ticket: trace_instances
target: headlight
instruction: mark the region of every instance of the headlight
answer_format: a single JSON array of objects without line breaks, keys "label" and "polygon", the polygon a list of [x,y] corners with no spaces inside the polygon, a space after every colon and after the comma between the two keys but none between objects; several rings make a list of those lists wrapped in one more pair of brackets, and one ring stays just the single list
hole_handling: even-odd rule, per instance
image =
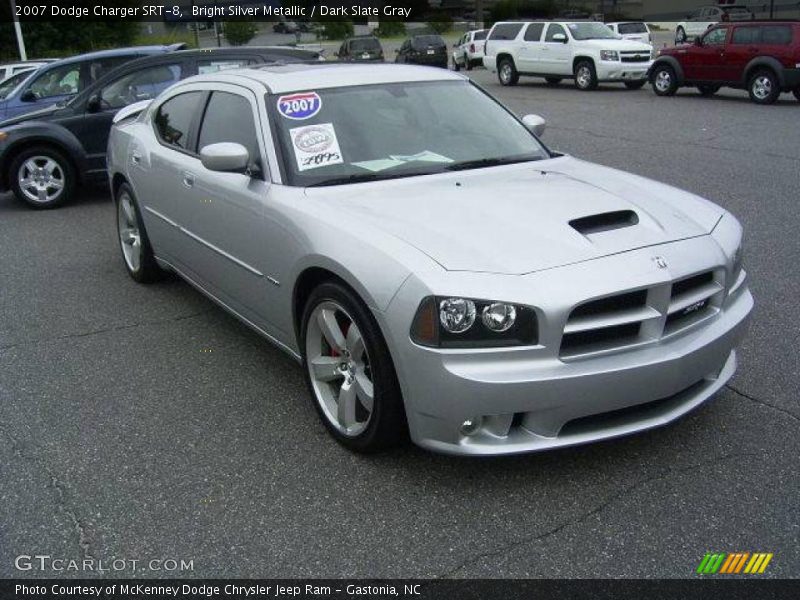
[{"label": "headlight", "polygon": [[457,348],[505,347],[512,346],[534,345],[538,343],[538,330],[536,314],[532,308],[525,306],[491,300],[481,300],[458,297],[430,297],[423,299],[414,318],[411,329],[411,337],[414,342],[428,347]]},{"label": "headlight", "polygon": [[603,61],[619,61],[619,55],[617,51],[605,50],[600,51],[600,59]]}]

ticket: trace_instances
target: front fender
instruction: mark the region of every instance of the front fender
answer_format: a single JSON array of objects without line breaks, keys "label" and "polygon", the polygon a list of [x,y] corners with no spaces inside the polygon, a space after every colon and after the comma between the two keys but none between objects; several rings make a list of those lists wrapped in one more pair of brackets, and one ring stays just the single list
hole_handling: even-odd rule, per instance
[{"label": "front fender", "polygon": [[647,79],[651,84],[653,81],[653,74],[658,66],[666,63],[672,67],[676,75],[678,85],[683,85],[685,80],[684,71],[679,61],[674,56],[661,56],[656,59],[651,66],[648,72]]},{"label": "front fender", "polygon": [[15,154],[27,147],[34,145],[49,145],[59,148],[73,163],[78,179],[81,180],[86,167],[86,154],[82,145],[74,134],[60,125],[43,121],[27,121],[17,125],[13,125],[2,129],[8,136],[0,145],[0,165],[5,166],[0,172],[0,191],[8,190],[10,185],[8,178],[8,167]]}]

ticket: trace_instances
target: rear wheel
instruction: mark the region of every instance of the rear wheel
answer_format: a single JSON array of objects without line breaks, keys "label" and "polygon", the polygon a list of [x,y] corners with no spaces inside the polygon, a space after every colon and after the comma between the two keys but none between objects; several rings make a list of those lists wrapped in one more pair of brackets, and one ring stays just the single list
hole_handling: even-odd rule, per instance
[{"label": "rear wheel", "polygon": [[777,100],[781,92],[780,83],[774,72],[768,69],[763,69],[755,72],[750,78],[748,84],[748,90],[751,100],[758,104],[772,104]]},{"label": "rear wheel", "polygon": [[72,196],[76,181],[76,175],[69,160],[59,150],[45,146],[43,147],[32,147],[21,152],[13,159],[10,166],[9,177],[13,191],[16,197],[35,209],[47,209],[59,206],[68,201]]},{"label": "rear wheel", "polygon": [[654,93],[659,96],[671,96],[675,94],[678,88],[677,80],[675,72],[671,66],[664,64],[656,66],[652,76],[652,85]]},{"label": "rear wheel", "polygon": [[676,31],[675,39],[675,43],[678,44],[682,44],[686,42],[687,38],[685,30],[682,27],[678,27]]},{"label": "rear wheel", "polygon": [[118,237],[126,269],[131,277],[139,283],[149,283],[161,279],[165,274],[156,263],[150,242],[145,230],[137,202],[129,185],[125,183],[119,187],[116,194],[117,222]]},{"label": "rear wheel", "polygon": [[562,80],[562,78],[556,77],[546,77],[545,80],[548,85],[553,86],[560,84]]},{"label": "rear wheel", "polygon": [[626,89],[627,88],[633,90],[637,90],[642,88],[645,84],[647,80],[642,80],[638,81],[631,81],[625,82]]},{"label": "rear wheel", "polygon": [[498,66],[498,78],[501,84],[501,85],[508,86],[516,85],[519,80],[519,74],[515,67],[513,60],[510,58],[502,58]]},{"label": "rear wheel", "polygon": [[588,91],[596,89],[598,85],[598,81],[594,64],[588,60],[582,60],[577,63],[574,68],[575,86],[582,91]]},{"label": "rear wheel", "polygon": [[699,85],[698,89],[701,95],[705,97],[710,97],[717,93],[722,86],[716,85]]},{"label": "rear wheel", "polygon": [[800,87],[793,90],[793,94],[798,101],[800,101]]},{"label": "rear wheel", "polygon": [[457,58],[454,55],[453,60],[454,70],[458,72],[460,69],[461,68]]},{"label": "rear wheel", "polygon": [[390,354],[376,322],[366,306],[351,290],[339,283],[323,283],[311,293],[303,314],[301,335],[305,376],[321,419],[334,438],[349,449],[360,452],[374,452],[394,445],[404,438],[406,430],[403,402]]}]

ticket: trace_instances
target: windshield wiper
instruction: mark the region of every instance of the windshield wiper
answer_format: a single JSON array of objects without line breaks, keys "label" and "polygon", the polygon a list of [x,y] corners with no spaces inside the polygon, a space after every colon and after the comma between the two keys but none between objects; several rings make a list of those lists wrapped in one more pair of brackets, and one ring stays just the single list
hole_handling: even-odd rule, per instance
[{"label": "windshield wiper", "polygon": [[448,171],[456,171],[495,166],[511,164],[541,160],[541,157],[536,156],[516,157],[509,157],[487,158],[479,159],[468,161],[459,162],[445,166],[444,169]]},{"label": "windshield wiper", "polygon": [[433,174],[439,171],[431,171],[427,170],[423,171],[416,170],[414,171],[407,171],[396,173],[357,173],[340,177],[326,179],[313,183],[307,185],[306,187],[317,187],[349,184],[354,183],[368,182],[393,179],[423,175]]}]

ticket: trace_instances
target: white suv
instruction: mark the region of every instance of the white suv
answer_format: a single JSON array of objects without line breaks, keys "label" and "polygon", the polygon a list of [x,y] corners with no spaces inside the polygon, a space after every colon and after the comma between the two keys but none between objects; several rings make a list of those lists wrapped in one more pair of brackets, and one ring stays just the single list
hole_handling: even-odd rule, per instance
[{"label": "white suv", "polygon": [[550,84],[556,84],[566,78],[574,78],[576,87],[581,90],[591,90],[596,88],[599,82],[623,82],[628,88],[639,89],[646,83],[648,70],[652,64],[654,50],[649,44],[625,40],[599,22],[501,22],[495,24],[488,35],[485,47],[484,66],[492,72],[497,72],[501,85],[516,85],[520,75],[542,77]]},{"label": "white suv", "polygon": [[477,65],[482,66],[484,40],[485,42],[488,30],[483,29],[466,32],[455,44],[452,55],[454,68],[457,72],[462,67],[468,70]]}]

